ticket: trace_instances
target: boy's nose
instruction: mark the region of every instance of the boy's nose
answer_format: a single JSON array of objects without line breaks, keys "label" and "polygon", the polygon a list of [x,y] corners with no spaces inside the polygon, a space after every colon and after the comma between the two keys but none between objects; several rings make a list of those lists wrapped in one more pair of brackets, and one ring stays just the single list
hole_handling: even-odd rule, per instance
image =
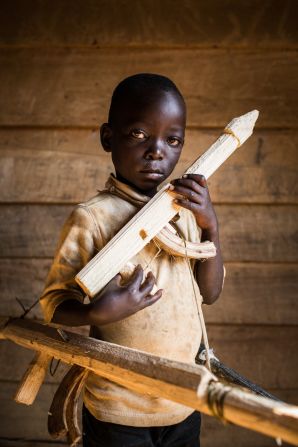
[{"label": "boy's nose", "polygon": [[163,159],[163,148],[161,143],[156,141],[154,142],[153,142],[147,150],[145,156],[146,159],[155,159],[153,160]]}]

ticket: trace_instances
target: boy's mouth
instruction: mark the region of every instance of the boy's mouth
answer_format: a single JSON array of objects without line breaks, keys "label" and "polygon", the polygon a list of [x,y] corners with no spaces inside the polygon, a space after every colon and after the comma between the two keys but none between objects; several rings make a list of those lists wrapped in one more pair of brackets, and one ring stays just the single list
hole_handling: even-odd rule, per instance
[{"label": "boy's mouth", "polygon": [[164,177],[164,174],[158,169],[147,168],[140,171],[140,172],[146,176],[147,178],[154,179],[160,179]]}]

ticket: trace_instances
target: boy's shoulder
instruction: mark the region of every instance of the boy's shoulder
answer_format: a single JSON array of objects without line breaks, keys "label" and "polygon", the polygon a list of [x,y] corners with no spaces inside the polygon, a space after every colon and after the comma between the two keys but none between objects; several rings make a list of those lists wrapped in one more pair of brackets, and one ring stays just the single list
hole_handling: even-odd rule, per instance
[{"label": "boy's shoulder", "polygon": [[70,226],[76,226],[94,233],[98,239],[98,247],[110,240],[136,212],[136,207],[132,204],[107,190],[97,192],[97,194],[86,201],[80,203],[75,207],[70,218]]},{"label": "boy's shoulder", "polygon": [[91,211],[103,210],[108,209],[114,209],[120,207],[120,209],[127,204],[131,206],[128,202],[123,200],[123,199],[107,190],[100,190],[96,195],[85,201],[78,204],[76,208],[85,208]]},{"label": "boy's shoulder", "polygon": [[79,220],[93,221],[97,226],[106,227],[106,225],[119,228],[127,220],[134,215],[136,211],[136,207],[132,204],[107,190],[101,190],[96,195],[85,201],[78,204],[73,211],[74,219]]},{"label": "boy's shoulder", "polygon": [[103,206],[112,199],[113,200],[111,196],[108,191],[104,190],[100,191],[99,189],[97,193],[97,194],[93,196],[85,201],[78,204],[77,207],[94,208],[101,206]]}]

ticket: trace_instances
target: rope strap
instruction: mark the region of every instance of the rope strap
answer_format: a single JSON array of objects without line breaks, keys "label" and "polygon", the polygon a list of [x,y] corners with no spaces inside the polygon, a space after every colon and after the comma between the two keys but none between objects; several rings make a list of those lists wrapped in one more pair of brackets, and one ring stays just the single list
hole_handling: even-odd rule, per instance
[{"label": "rope strap", "polygon": [[237,143],[237,148],[242,145],[241,144],[239,137],[230,129],[229,128],[225,128],[223,132],[224,134],[228,134],[232,136],[236,139],[238,144]]},{"label": "rope strap", "polygon": [[195,303],[197,310],[201,326],[203,339],[206,350],[206,365],[207,369],[211,372],[210,351],[208,337],[204,317],[201,304],[198,304],[198,299],[199,301],[201,297],[196,296],[198,295],[195,287],[194,278],[187,250],[186,240],[184,236],[180,230],[179,227],[174,224],[173,225],[180,237],[183,241],[185,249],[185,257],[188,267],[190,275],[193,292],[193,299]]},{"label": "rope strap", "polygon": [[209,385],[207,398],[208,406],[211,411],[212,415],[224,423],[228,423],[227,422],[224,417],[224,402],[226,395],[233,389],[228,386],[224,386],[218,382],[211,382]]}]

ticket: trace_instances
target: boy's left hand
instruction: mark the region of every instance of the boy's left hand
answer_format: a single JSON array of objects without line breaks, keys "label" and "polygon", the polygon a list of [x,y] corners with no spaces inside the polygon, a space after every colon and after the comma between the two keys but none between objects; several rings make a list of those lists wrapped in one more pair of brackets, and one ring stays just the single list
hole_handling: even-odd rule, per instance
[{"label": "boy's left hand", "polygon": [[187,174],[186,176],[172,181],[174,187],[173,191],[184,197],[177,197],[176,203],[181,206],[192,211],[196,219],[198,225],[202,230],[213,231],[211,232],[217,231],[218,226],[217,219],[211,200],[208,189],[207,182],[204,176],[199,174]]}]

